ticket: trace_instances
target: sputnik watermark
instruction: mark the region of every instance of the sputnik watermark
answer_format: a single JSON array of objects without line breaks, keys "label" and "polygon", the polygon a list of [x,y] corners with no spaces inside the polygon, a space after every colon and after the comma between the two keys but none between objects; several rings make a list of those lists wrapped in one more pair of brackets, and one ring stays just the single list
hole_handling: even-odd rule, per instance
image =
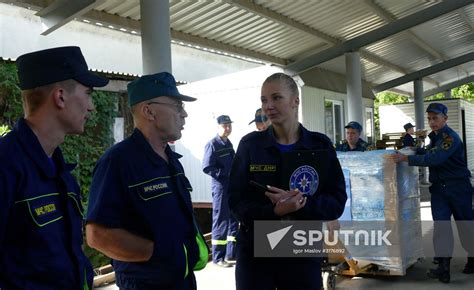
[{"label": "sputnik watermark", "polygon": [[321,221],[288,221],[261,221],[255,223],[254,236],[255,256],[264,257],[288,257],[301,256],[305,257],[318,256],[322,257],[328,254],[345,254],[354,249],[354,247],[365,252],[373,252],[376,248],[385,255],[387,249],[391,250],[391,248],[398,240],[393,231],[397,232],[397,227],[393,228],[386,224],[377,222],[373,223],[369,223],[341,224],[341,227],[332,231],[322,225],[325,223]]},{"label": "sputnik watermark", "polygon": [[307,231],[301,230],[297,230],[293,232],[293,244],[297,246],[312,246],[323,241],[325,245],[334,246],[342,242],[346,246],[353,244],[357,246],[361,245],[368,246],[392,246],[392,244],[388,238],[392,231],[390,230],[336,230],[331,232],[327,230],[323,231],[317,230],[311,230]]},{"label": "sputnik watermark", "polygon": [[[279,221],[255,221],[253,230],[254,238],[254,257],[326,257],[330,254],[340,254],[347,256],[375,259],[397,258],[444,257],[465,257],[474,253],[474,221],[418,221],[414,220],[406,221],[338,221],[336,228],[332,222],[318,221],[297,221],[288,219]],[[452,234],[455,227],[459,234]],[[330,231],[331,227],[335,231]]]}]

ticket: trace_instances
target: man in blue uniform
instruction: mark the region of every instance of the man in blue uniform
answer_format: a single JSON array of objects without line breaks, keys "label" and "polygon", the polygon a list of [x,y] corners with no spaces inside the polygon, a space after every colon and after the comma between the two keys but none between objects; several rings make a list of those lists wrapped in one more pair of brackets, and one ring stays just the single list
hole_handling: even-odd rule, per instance
[{"label": "man in blue uniform", "polygon": [[235,251],[236,235],[238,228],[238,223],[234,217],[230,214],[228,203],[228,192],[229,176],[233,158],[235,154],[232,143],[228,138],[232,131],[232,122],[229,116],[222,115],[217,118],[218,128],[218,134],[206,144],[202,167],[204,172],[212,177],[212,195],[213,199],[212,228],[212,250],[213,262],[217,265],[223,267],[228,267],[232,266],[226,261],[235,260]]},{"label": "man in blue uniform", "polygon": [[362,127],[359,123],[355,121],[351,121],[345,126],[346,132],[346,138],[343,143],[336,146],[336,151],[340,151],[344,152],[351,151],[362,151],[360,152],[367,151],[368,143],[361,139],[360,136],[362,131]]},{"label": "man in blue uniform", "polygon": [[91,289],[93,276],[92,267],[82,251],[82,216],[83,212],[79,187],[71,173],[76,164],[66,164],[58,146],[63,143],[66,134],[82,134],[86,120],[94,109],[91,96],[92,88],[105,86],[109,80],[90,73],[79,47],[60,47],[30,53],[20,56],[16,61],[24,105],[25,115],[17,123],[11,132],[0,140],[0,290],[27,289]]},{"label": "man in blue uniform", "polygon": [[271,124],[271,123],[267,116],[263,113],[261,108],[258,108],[255,113],[255,119],[248,123],[250,124],[255,123],[255,124],[257,131],[263,131],[267,129]]},{"label": "man in blue uniform", "polygon": [[174,77],[166,72],[143,76],[128,85],[128,95],[135,126],[135,130],[131,136],[109,149],[98,162],[94,171],[89,200],[86,230],[88,244],[113,259],[117,284],[120,289],[147,289],[186,290],[197,289],[193,270],[201,269],[206,265],[208,257],[208,249],[195,221],[190,193],[192,188],[179,161],[180,155],[171,150],[168,142],[180,139],[187,115],[183,101],[195,101],[195,98],[179,94]]},{"label": "man in blue uniform", "polygon": [[440,103],[431,103],[426,110],[429,124],[432,131],[429,135],[430,143],[427,148],[418,150],[417,155],[409,156],[397,153],[392,155],[392,159],[396,162],[407,161],[410,166],[429,166],[429,179],[432,184],[430,188],[432,217],[435,222],[434,227],[433,239],[435,254],[438,258],[438,268],[429,271],[427,275],[444,283],[450,283],[450,261],[453,249],[453,235],[450,222],[452,215],[456,221],[461,221],[457,225],[462,246],[468,253],[468,262],[462,272],[467,274],[474,273],[474,253],[473,244],[474,233],[472,225],[465,221],[473,221],[472,202],[472,187],[470,181],[470,172],[467,168],[464,152],[464,146],[458,134],[447,125],[447,107]]},{"label": "man in blue uniform", "polygon": [[415,147],[416,145],[415,139],[411,136],[414,134],[414,130],[415,126],[413,124],[409,123],[408,123],[404,125],[405,133],[405,134],[402,139],[402,147]]}]

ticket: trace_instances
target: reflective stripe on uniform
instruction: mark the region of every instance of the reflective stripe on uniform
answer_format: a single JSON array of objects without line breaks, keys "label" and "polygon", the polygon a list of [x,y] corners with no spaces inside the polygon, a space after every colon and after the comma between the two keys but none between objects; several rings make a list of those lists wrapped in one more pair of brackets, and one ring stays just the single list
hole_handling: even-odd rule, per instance
[{"label": "reflective stripe on uniform", "polygon": [[236,237],[234,236],[227,236],[227,241],[230,242],[236,242]]},{"label": "reflective stripe on uniform", "polygon": [[227,240],[216,240],[212,239],[211,242],[212,245],[225,245],[227,244]]},{"label": "reflective stripe on uniform", "polygon": [[208,247],[203,237],[199,231],[198,231],[196,235],[196,242],[198,246],[199,252],[199,259],[194,267],[194,270],[197,271],[202,269],[206,266],[208,261],[209,251]]},{"label": "reflective stripe on uniform", "polygon": [[184,253],[185,257],[185,272],[184,277],[185,279],[188,275],[188,270],[189,272],[188,265],[188,255],[187,250],[185,245],[183,244]]},{"label": "reflective stripe on uniform", "polygon": [[83,290],[89,290],[89,289],[87,281],[87,272],[85,268],[84,271],[84,278],[85,276],[84,281],[84,285]]}]

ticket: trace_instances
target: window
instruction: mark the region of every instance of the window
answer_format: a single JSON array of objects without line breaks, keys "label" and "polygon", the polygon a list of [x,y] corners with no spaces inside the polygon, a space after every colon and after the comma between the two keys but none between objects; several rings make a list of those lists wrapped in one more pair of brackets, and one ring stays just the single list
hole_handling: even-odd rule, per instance
[{"label": "window", "polygon": [[326,135],[331,139],[333,143],[338,144],[344,139],[344,128],[343,109],[343,105],[342,101],[340,101],[325,99],[325,121]]},{"label": "window", "polygon": [[373,108],[369,107],[366,107],[365,109],[366,115],[365,126],[366,130],[367,142],[370,144],[374,144],[375,140],[374,139],[374,127],[373,125],[374,121]]}]

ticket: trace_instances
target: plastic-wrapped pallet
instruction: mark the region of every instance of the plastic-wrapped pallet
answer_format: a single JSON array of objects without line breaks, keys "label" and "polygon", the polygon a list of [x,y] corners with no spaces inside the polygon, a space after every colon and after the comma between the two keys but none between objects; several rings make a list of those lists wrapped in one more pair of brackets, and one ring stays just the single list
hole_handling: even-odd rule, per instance
[{"label": "plastic-wrapped pallet", "polygon": [[[396,233],[397,247],[377,247],[375,256],[372,248],[372,253],[363,253],[347,248],[354,258],[366,261],[377,265],[381,268],[388,271],[388,275],[405,275],[406,269],[417,261],[423,254],[421,238],[421,224],[412,222],[420,220],[420,198],[418,182],[418,167],[410,167],[405,163],[396,164],[383,156],[394,153],[391,149],[363,152],[337,152],[346,180],[350,179],[351,204],[343,215],[349,217],[348,209],[353,221],[372,221],[385,222]],[[392,221],[398,221],[398,223],[389,223]]]}]

